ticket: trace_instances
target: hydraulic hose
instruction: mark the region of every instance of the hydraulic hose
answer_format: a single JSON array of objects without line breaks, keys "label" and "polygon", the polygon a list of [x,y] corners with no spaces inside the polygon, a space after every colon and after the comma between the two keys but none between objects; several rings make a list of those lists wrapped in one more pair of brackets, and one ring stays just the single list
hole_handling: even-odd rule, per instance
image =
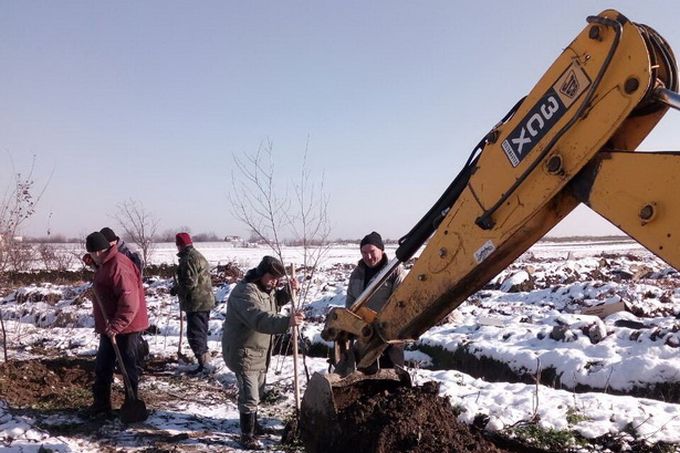
[{"label": "hydraulic hose", "polygon": [[437,201],[411,230],[398,241],[399,246],[395,253],[397,259],[401,262],[405,262],[413,256],[422,245],[432,234],[446,215],[451,207],[459,197],[469,181],[481,153],[489,140],[489,136],[495,133],[495,128],[509,120],[519,108],[526,97],[522,97],[500,121],[491,133],[487,134],[474,148],[462,170],[447,188]]}]

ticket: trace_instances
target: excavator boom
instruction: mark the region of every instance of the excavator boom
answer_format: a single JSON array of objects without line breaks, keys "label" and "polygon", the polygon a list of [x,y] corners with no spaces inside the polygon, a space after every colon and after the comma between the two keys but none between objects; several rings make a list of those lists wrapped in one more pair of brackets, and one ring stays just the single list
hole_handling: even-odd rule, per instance
[{"label": "excavator boom", "polygon": [[[469,162],[453,190],[456,200],[437,209],[447,214],[436,220],[436,230],[407,277],[379,312],[368,316],[360,316],[362,306],[356,303],[348,310],[336,309],[327,320],[325,334],[330,338],[340,338],[345,331],[357,337],[358,367],[363,369],[374,362],[389,342],[416,339],[516,259],[583,201],[597,211],[592,192],[593,187],[620,193],[631,189],[597,175],[604,161],[617,153],[629,156],[622,165],[634,172],[641,160],[650,161],[644,154],[633,152],[666,112],[678,83],[674,56],[665,41],[649,27],[631,22],[615,10],[608,10],[588,18],[588,25],[565,49],[507,121],[501,123],[488,134],[480,152]],[[637,229],[609,214],[614,223],[635,238]],[[680,257],[676,258],[661,253],[670,263],[680,265]],[[640,200],[643,205],[635,207],[635,220],[646,201]],[[621,203],[620,212],[632,209],[627,203]],[[401,247],[413,248],[407,239]]]},{"label": "excavator boom", "polygon": [[[609,10],[587,18],[587,27],[569,44],[528,95],[478,144],[460,174],[420,222],[400,242],[396,257],[349,309],[336,307],[328,315],[322,337],[340,344],[349,339],[355,340],[353,352],[358,370],[370,367],[390,343],[415,340],[493,278],[553,228],[578,205],[583,202],[672,265],[680,268],[680,250],[675,235],[680,229],[680,199],[673,196],[680,170],[680,153],[638,153],[634,151],[671,106],[679,107],[677,69],[673,53],[664,39],[648,26],[632,22],[615,10]],[[336,405],[328,403],[342,379],[316,376],[305,394],[302,405],[303,417],[319,428],[336,410]],[[411,258],[427,239],[427,244],[406,278],[377,313],[364,307],[371,293],[396,265]]]}]

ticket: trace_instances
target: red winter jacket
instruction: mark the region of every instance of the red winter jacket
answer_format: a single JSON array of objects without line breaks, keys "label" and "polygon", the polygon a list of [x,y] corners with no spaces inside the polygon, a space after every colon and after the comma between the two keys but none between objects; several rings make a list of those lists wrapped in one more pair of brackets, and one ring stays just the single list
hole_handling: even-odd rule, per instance
[{"label": "red winter jacket", "polygon": [[[103,256],[102,263],[96,271],[94,279],[94,288],[96,295],[103,306],[111,329],[117,334],[123,334],[144,331],[149,327],[148,316],[144,292],[139,271],[132,261],[117,250],[117,246],[113,245]],[[94,301],[95,332],[104,333],[107,324],[96,301]]]}]

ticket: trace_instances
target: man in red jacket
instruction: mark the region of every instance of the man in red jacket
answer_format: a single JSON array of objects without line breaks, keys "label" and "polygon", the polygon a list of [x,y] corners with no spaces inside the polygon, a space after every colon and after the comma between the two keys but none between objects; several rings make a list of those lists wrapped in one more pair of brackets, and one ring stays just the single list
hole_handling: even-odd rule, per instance
[{"label": "man in red jacket", "polygon": [[[119,347],[124,364],[129,377],[132,390],[136,396],[139,378],[138,360],[137,356],[141,335],[148,327],[148,317],[143,287],[139,271],[130,259],[118,251],[116,245],[111,246],[105,236],[98,231],[86,236],[86,248],[97,267],[94,278],[94,293],[99,302],[95,301],[93,305],[93,312],[95,320],[95,331],[101,335],[95,363],[95,381],[93,387],[94,402],[89,411],[93,415],[108,415],[111,410],[111,386],[116,358],[111,341],[114,336]],[[100,303],[103,308],[104,314],[100,309]]]}]

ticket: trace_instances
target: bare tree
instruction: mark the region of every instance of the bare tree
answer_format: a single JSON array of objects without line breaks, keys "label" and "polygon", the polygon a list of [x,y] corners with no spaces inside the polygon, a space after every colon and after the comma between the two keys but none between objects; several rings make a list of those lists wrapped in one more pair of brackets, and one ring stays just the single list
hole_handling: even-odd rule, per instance
[{"label": "bare tree", "polygon": [[192,235],[192,241],[195,242],[216,242],[222,240],[217,235],[215,232],[203,232],[205,233],[200,233]]},{"label": "bare tree", "polygon": [[125,237],[139,246],[142,252],[142,257],[145,266],[148,262],[152,252],[153,242],[158,226],[158,220],[154,215],[147,211],[142,203],[132,199],[130,199],[117,204],[118,210],[115,216],[116,222],[120,225],[124,232]]},{"label": "bare tree", "polygon": [[[0,290],[7,283],[8,271],[16,271],[25,270],[33,257],[31,246],[20,241],[17,237],[23,224],[35,213],[36,205],[44,193],[47,183],[40,190],[36,191],[35,182],[33,178],[33,174],[35,167],[36,156],[33,156],[31,165],[27,173],[14,172],[14,180],[5,188],[5,192],[0,199]],[[6,335],[3,317],[0,310],[0,325],[2,332],[4,361],[7,362],[7,346]]]},{"label": "bare tree", "polygon": [[14,180],[5,188],[5,192],[0,200],[0,279],[5,276],[7,271],[14,271],[25,270],[32,259],[33,255],[31,247],[18,239],[22,225],[35,213],[36,206],[47,187],[47,182],[40,190],[36,189],[33,175],[35,168],[36,156],[33,156],[31,165],[27,173],[14,172]]},{"label": "bare tree", "polygon": [[287,222],[290,226],[297,243],[301,245],[303,250],[303,268],[304,284],[301,288],[299,296],[303,303],[308,299],[314,276],[320,261],[327,252],[330,245],[329,238],[331,230],[327,212],[329,199],[325,192],[325,173],[322,173],[318,183],[314,181],[308,166],[309,141],[308,137],[305,147],[299,180],[294,186],[295,199],[293,204],[296,208],[286,212]]},{"label": "bare tree", "polygon": [[178,226],[180,227],[166,229],[161,233],[156,236],[157,242],[175,242],[175,238],[176,234],[180,232],[184,232],[191,233],[191,228],[187,226]]},{"label": "bare tree", "polygon": [[[74,254],[63,250],[59,250],[59,247],[55,247],[54,245],[46,243],[42,243],[37,246],[37,253],[39,256],[46,271],[52,271],[63,272],[69,269],[73,263],[74,258]],[[80,255],[77,255],[78,261],[80,261]]]},{"label": "bare tree", "polygon": [[[282,239],[285,234],[293,235],[303,247],[303,255],[302,280],[305,284],[299,299],[293,295],[292,309],[296,310],[300,308],[308,296],[312,278],[320,259],[328,249],[328,239],[330,231],[327,213],[328,200],[323,191],[323,182],[318,185],[311,183],[311,174],[307,168],[308,142],[305,148],[299,182],[293,184],[294,197],[289,197],[289,191],[279,186],[279,182],[275,177],[272,141],[268,140],[259,146],[256,154],[233,158],[239,173],[232,174],[233,190],[229,195],[233,212],[248,228],[251,234],[270,247],[276,256],[285,264],[282,247]],[[299,339],[297,328],[292,327],[295,402],[298,409],[300,405],[297,356]],[[291,278],[295,278],[295,267],[291,265]],[[280,343],[284,351],[288,349],[287,341],[285,345]],[[289,286],[292,296],[295,291]]]},{"label": "bare tree", "polygon": [[[297,244],[301,245],[303,250],[303,265],[301,277],[305,283],[309,281],[321,258],[328,249],[328,240],[330,233],[330,226],[327,214],[328,198],[324,193],[323,174],[319,183],[315,184],[308,166],[308,142],[305,147],[299,180],[285,185],[276,179],[272,142],[268,140],[259,146],[256,153],[233,157],[238,172],[232,174],[232,190],[229,195],[231,207],[234,214],[250,231],[250,241],[256,240],[269,246],[277,257],[284,263],[282,247],[284,235],[292,236]],[[304,288],[300,296],[304,303],[308,292]],[[292,190],[287,189],[292,184]]]},{"label": "bare tree", "polygon": [[277,256],[282,260],[281,239],[282,227],[285,220],[285,212],[291,204],[286,195],[281,193],[275,185],[273,155],[272,157],[273,143],[268,140],[259,146],[257,152],[251,155],[246,154],[241,158],[234,156],[234,161],[238,170],[238,174],[232,174],[232,191],[229,195],[232,209],[236,217],[247,226],[251,234],[251,238],[257,238],[270,247]]}]

